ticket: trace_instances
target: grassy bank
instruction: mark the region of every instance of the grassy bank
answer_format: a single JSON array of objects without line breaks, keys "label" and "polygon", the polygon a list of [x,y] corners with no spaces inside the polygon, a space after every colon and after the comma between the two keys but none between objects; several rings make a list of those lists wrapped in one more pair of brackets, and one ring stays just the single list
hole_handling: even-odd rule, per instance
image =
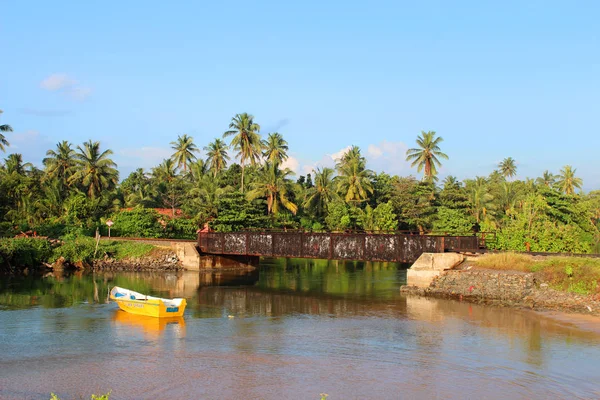
[{"label": "grassy bank", "polygon": [[77,237],[59,241],[51,242],[45,239],[33,238],[20,238],[0,239],[0,269],[14,271],[25,268],[36,268],[41,266],[45,263],[53,263],[62,257],[66,263],[74,264],[79,263],[90,263],[94,260],[109,258],[120,260],[127,258],[135,258],[147,255],[153,250],[154,246],[144,243],[121,241],[102,241],[98,243],[91,237]]},{"label": "grassy bank", "polygon": [[600,289],[597,285],[600,281],[600,259],[576,257],[533,257],[525,254],[509,253],[499,253],[497,254],[487,254],[478,258],[474,263],[475,266],[484,269],[513,270],[536,273],[542,282],[548,283],[553,289],[585,295],[600,294]]}]

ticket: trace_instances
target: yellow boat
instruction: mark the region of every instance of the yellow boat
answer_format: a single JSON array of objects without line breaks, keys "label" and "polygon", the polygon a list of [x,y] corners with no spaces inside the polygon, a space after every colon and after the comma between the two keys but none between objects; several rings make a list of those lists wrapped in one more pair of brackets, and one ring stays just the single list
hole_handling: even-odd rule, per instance
[{"label": "yellow boat", "polygon": [[126,289],[115,286],[110,292],[110,299],[116,302],[122,310],[134,314],[155,317],[182,317],[186,306],[186,300],[182,298],[166,299],[149,296]]}]

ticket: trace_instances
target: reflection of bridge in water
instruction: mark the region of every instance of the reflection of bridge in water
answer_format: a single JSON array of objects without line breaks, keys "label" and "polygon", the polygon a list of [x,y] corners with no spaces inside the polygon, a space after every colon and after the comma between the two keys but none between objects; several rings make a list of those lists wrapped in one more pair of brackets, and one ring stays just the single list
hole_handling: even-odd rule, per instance
[{"label": "reflection of bridge in water", "polygon": [[229,233],[203,232],[198,234],[198,247],[202,253],[217,255],[284,257],[345,260],[380,261],[392,262],[412,263],[424,252],[440,253],[445,252],[476,252],[486,248],[486,233],[468,236],[462,235],[432,234],[422,235],[411,233],[330,233],[295,232],[233,232]]}]

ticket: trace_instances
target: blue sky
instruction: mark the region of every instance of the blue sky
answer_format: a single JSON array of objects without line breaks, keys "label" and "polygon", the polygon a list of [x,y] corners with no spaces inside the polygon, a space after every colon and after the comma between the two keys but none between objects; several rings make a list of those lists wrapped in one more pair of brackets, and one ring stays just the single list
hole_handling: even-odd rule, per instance
[{"label": "blue sky", "polygon": [[136,166],[151,167],[172,153],[168,143],[187,132],[201,148],[223,133],[234,113],[253,113],[264,134],[277,130],[290,142],[290,166],[301,175],[314,166],[332,164],[332,157],[351,144],[360,145],[372,169],[405,175],[417,173],[404,162],[404,153],[421,130],[434,130],[445,139],[442,148],[450,157],[440,172],[463,178],[489,174],[498,162],[509,155],[517,160],[519,178],[539,176],[545,168],[555,172],[570,163],[584,180],[585,190],[600,189],[600,23],[600,3],[595,1],[410,1],[196,2],[132,1],[76,2],[4,1],[0,13],[0,109],[4,110],[0,123],[10,123],[16,132],[6,135],[12,145],[6,152],[21,152],[26,160],[39,164],[46,150],[65,139],[77,145],[91,138],[112,149],[123,178]]}]

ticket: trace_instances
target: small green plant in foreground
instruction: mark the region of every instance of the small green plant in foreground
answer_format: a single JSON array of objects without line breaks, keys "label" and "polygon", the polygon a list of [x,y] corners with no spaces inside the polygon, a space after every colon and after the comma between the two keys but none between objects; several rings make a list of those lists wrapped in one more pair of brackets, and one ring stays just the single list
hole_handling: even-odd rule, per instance
[{"label": "small green plant in foreground", "polygon": [[[111,393],[111,391],[107,392],[109,393],[98,395],[92,394],[90,398],[90,400],[109,400],[109,397]],[[61,400],[56,394],[52,393],[50,395],[50,400]]]}]

